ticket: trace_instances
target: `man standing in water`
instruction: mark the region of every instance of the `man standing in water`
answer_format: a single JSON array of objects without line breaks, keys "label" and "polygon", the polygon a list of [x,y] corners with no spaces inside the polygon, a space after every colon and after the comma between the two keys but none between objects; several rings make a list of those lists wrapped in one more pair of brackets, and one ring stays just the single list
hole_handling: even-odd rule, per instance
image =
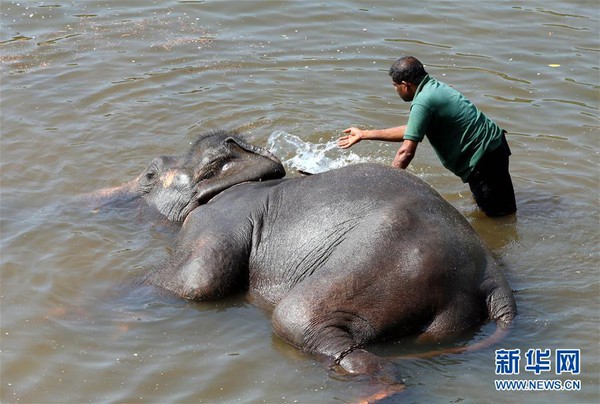
[{"label": "man standing in water", "polygon": [[348,148],[364,139],[398,142],[403,142],[392,163],[393,167],[405,169],[413,159],[418,143],[426,136],[445,167],[468,183],[477,205],[489,216],[502,216],[514,213],[516,209],[514,190],[508,169],[510,150],[505,137],[505,131],[487,117],[459,92],[429,76],[420,61],[411,56],[398,59],[391,67],[389,72],[398,95],[406,102],[412,102],[407,125],[379,130],[362,130],[352,126],[344,131],[347,135],[338,138],[338,147]]}]

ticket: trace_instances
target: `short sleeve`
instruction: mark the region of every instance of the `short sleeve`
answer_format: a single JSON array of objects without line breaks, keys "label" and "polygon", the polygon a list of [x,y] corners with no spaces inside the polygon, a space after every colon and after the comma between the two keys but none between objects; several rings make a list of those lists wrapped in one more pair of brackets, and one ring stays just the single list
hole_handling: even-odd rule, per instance
[{"label": "short sleeve", "polygon": [[411,140],[419,142],[423,140],[431,121],[431,113],[430,109],[423,105],[419,104],[413,104],[411,108],[406,130],[405,129],[404,139]]}]

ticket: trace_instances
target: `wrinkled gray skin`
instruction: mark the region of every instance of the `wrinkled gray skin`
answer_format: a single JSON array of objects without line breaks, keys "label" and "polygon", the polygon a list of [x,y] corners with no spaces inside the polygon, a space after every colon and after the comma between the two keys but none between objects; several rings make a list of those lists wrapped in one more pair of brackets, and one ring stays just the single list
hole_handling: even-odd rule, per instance
[{"label": "wrinkled gray skin", "polygon": [[[143,197],[154,203],[172,220],[184,220],[174,252],[166,264],[147,276],[146,282],[191,300],[217,299],[233,293],[247,292],[251,300],[273,310],[272,323],[276,333],[292,345],[332,363],[336,371],[370,375],[389,384],[398,383],[391,362],[367,351],[364,347],[369,342],[392,336],[415,335],[421,340],[435,341],[454,336],[488,319],[494,320],[502,328],[507,327],[517,312],[512,292],[495,261],[464,217],[429,186],[406,171],[372,164],[355,165],[307,177],[261,181],[255,180],[282,177],[282,169],[276,158],[260,148],[239,147],[240,142],[222,132],[197,143],[210,142],[209,152],[192,152],[192,167],[162,158],[126,187],[136,189],[151,180],[156,184]],[[153,179],[148,178],[154,166],[163,167]],[[222,154],[231,149],[231,160]]]},{"label": "wrinkled gray skin", "polygon": [[108,208],[134,202],[140,202],[154,208],[172,222],[182,222],[190,212],[223,190],[246,181],[256,181],[281,178],[286,174],[280,161],[268,151],[250,144],[230,132],[224,131],[216,131],[201,135],[186,154],[181,156],[157,156],[138,177],[118,187],[100,190],[86,196],[88,203],[98,209]]}]

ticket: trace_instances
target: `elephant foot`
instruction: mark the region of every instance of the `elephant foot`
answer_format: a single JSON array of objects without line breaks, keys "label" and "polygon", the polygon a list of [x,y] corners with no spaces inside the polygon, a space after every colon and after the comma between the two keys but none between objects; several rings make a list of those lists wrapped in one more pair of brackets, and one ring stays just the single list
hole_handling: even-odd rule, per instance
[{"label": "elephant foot", "polygon": [[405,385],[399,377],[395,364],[391,361],[373,354],[363,349],[355,348],[344,352],[338,356],[329,369],[336,374],[332,377],[342,380],[354,380],[357,378],[366,379],[364,395],[358,398],[358,403],[372,403],[392,396],[401,392],[405,389]]},{"label": "elephant foot", "polygon": [[362,374],[371,376],[374,379],[387,384],[394,384],[398,382],[396,375],[396,365],[391,361],[371,353],[364,349],[360,348],[352,348],[342,352],[334,362],[334,364],[339,366],[344,371],[350,374]]}]

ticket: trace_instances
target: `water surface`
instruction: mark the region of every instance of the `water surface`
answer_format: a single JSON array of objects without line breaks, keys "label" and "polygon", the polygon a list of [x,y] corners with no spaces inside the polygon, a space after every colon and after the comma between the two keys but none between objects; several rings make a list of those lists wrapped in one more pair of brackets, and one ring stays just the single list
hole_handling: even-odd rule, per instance
[{"label": "water surface", "polygon": [[[423,61],[431,74],[458,89],[507,130],[512,151],[511,166],[519,210],[515,219],[489,220],[475,208],[467,186],[443,168],[427,142],[421,144],[409,169],[434,187],[467,218],[499,258],[515,293],[519,311],[513,331],[500,345],[472,353],[400,362],[408,388],[398,400],[406,402],[598,402],[599,395],[599,153],[599,9],[596,1],[411,2],[141,1],[53,1],[3,1],[0,9],[1,113],[1,361],[0,400],[13,402],[353,402],[364,391],[363,383],[330,377],[322,365],[274,336],[267,315],[240,296],[210,303],[193,303],[165,297],[131,285],[168,255],[177,229],[158,221],[120,211],[99,215],[66,203],[79,194],[119,184],[137,175],[154,156],[182,153],[200,132],[217,128],[240,129],[254,143],[269,148],[283,158],[291,176],[299,169],[318,171],[364,161],[390,164],[398,145],[374,142],[361,144],[343,152],[332,143],[347,126],[388,127],[406,123],[409,107],[396,96],[386,71],[397,57],[410,53]],[[494,389],[494,350],[501,347],[515,350],[581,348],[581,375],[521,374],[516,379],[580,379],[583,389],[573,392],[499,392]],[[393,356],[421,349],[402,339],[373,347],[382,354]],[[471,338],[480,340],[494,331],[494,324],[486,324]]]}]

